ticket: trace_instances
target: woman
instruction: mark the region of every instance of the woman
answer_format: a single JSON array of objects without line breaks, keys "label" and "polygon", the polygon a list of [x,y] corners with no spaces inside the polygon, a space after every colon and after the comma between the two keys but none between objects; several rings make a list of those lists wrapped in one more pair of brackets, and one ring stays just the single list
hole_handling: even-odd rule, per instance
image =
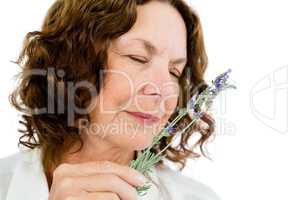
[{"label": "woman", "polygon": [[[154,136],[171,120],[178,114],[179,109],[186,105],[192,91],[202,91],[205,87],[203,77],[207,64],[200,21],[196,14],[181,0],[57,0],[49,10],[40,31],[31,32],[26,35],[23,49],[16,63],[23,66],[20,76],[20,85],[10,96],[11,103],[20,111],[24,113],[22,123],[25,127],[18,143],[26,147],[14,155],[1,160],[0,198],[9,200],[24,199],[44,199],[55,200],[78,199],[100,200],[117,199],[127,200],[142,199],[203,199],[208,200],[219,199],[213,191],[202,184],[168,168],[162,160],[153,168],[152,185],[147,195],[142,197],[137,195],[136,187],[144,185],[147,178],[137,171],[128,167],[130,161],[136,158],[138,152],[150,145]],[[177,146],[172,146],[164,153],[166,160],[179,164],[184,169],[187,158],[201,156],[193,151],[195,147],[200,147],[203,154],[202,146],[213,132],[213,121],[207,114],[201,119],[208,125],[207,129],[198,125],[188,130]],[[153,148],[154,153],[162,150],[175,136],[171,135]],[[201,137],[193,147],[188,146],[190,136],[201,133]],[[178,124],[177,129],[184,127],[191,119],[185,118]]]}]

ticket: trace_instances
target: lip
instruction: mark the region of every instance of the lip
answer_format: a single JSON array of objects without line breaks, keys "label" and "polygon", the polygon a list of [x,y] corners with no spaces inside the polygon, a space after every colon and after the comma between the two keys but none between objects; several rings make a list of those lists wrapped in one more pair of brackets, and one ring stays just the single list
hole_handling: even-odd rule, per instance
[{"label": "lip", "polygon": [[131,112],[127,111],[125,112],[136,118],[139,122],[143,124],[147,124],[149,125],[154,124],[160,121],[160,118],[157,117],[153,115],[145,113],[139,112]]}]

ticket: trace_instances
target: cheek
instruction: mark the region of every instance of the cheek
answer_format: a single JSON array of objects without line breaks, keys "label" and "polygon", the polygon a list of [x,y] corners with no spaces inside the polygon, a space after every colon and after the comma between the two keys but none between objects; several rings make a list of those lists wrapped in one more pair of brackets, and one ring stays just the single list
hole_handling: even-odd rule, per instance
[{"label": "cheek", "polygon": [[111,72],[109,79],[103,89],[103,93],[102,97],[104,105],[106,108],[105,104],[106,105],[114,110],[113,111],[117,112],[125,109],[129,106],[130,100],[134,91],[132,81],[128,75],[123,72]]},{"label": "cheek", "polygon": [[133,71],[130,71],[131,69],[125,61],[118,56],[114,55],[116,54],[109,53],[108,60],[108,64],[107,68],[108,68],[105,72],[105,82],[103,90],[103,95],[105,99],[105,101],[108,101],[108,104],[116,109],[116,112],[126,109],[126,108],[130,102],[129,102],[134,92],[133,76],[134,77],[136,76]]},{"label": "cheek", "polygon": [[165,106],[166,108],[166,113],[168,113],[172,114],[174,111],[176,107],[178,102],[178,97],[179,99],[178,95],[174,96],[173,96],[166,100]]},{"label": "cheek", "polygon": [[91,116],[92,121],[99,124],[108,124],[114,121],[114,118],[123,110],[128,106],[128,103],[131,96],[130,87],[129,83],[124,80],[124,76],[117,74],[110,74],[108,79],[106,80],[104,88],[101,89],[99,95],[96,100],[97,101],[96,106],[92,111],[90,114]]},{"label": "cheek", "polygon": [[169,89],[169,93],[164,98],[162,102],[164,108],[163,112],[168,116],[170,116],[175,110],[179,100],[179,89],[178,85],[177,85],[170,88]]},{"label": "cheek", "polygon": [[174,97],[172,98],[171,98],[167,100],[166,99],[165,105],[165,109],[162,122],[161,122],[162,124],[160,125],[162,125],[166,124],[171,116],[174,112],[176,108],[178,100],[176,99],[179,99]]}]

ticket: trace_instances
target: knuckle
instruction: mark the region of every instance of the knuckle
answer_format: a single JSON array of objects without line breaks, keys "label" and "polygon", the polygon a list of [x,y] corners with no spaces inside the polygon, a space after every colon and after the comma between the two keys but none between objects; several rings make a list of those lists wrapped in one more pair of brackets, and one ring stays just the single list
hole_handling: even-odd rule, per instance
[{"label": "knuckle", "polygon": [[144,175],[142,173],[135,169],[128,167],[126,167],[127,173],[130,174],[139,176],[140,175]]},{"label": "knuckle", "polygon": [[107,175],[107,180],[109,181],[111,185],[120,185],[121,181],[120,182],[120,177],[119,179],[116,175],[110,174]]},{"label": "knuckle", "polygon": [[98,164],[99,169],[104,169],[102,170],[108,169],[113,167],[113,163],[109,161],[99,161]]},{"label": "knuckle", "polygon": [[72,187],[74,183],[74,182],[73,178],[69,177],[68,177],[61,179],[61,180],[59,184],[59,187],[62,188],[66,189],[67,188],[72,188]]},{"label": "knuckle", "polygon": [[63,199],[65,200],[77,200],[77,198],[73,196],[68,196]]},{"label": "knuckle", "polygon": [[108,196],[109,200],[120,200],[119,196],[117,194],[113,193],[109,194],[109,198]]},{"label": "knuckle", "polygon": [[71,196],[68,196],[63,199],[65,200],[73,200],[75,199]]},{"label": "knuckle", "polygon": [[53,172],[53,177],[55,177],[62,176],[64,172],[68,169],[69,164],[63,163],[64,164],[60,164]]}]

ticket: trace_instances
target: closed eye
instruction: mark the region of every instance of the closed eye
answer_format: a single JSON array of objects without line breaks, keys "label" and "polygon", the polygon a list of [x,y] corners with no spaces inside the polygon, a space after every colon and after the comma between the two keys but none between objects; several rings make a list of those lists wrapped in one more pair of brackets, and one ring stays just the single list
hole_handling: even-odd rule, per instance
[{"label": "closed eye", "polygon": [[[139,63],[144,64],[148,63],[149,61],[146,59],[142,60],[144,59],[139,58],[136,56],[128,55],[129,58],[134,61]],[[177,79],[181,78],[179,77],[181,76],[179,71],[175,68],[174,67],[174,71],[177,71],[175,72],[170,72],[170,74],[171,74]]]},{"label": "closed eye", "polygon": [[174,70],[178,72],[177,73],[175,72],[171,72],[171,73],[175,78],[179,79],[181,76],[177,69]]},{"label": "closed eye", "polygon": [[136,56],[129,55],[128,57],[134,61],[138,62],[139,63],[144,64],[148,63],[148,60],[144,59],[145,60],[136,57]]},{"label": "closed eye", "polygon": [[175,78],[179,79],[181,77],[175,73],[171,72],[171,73]]}]

